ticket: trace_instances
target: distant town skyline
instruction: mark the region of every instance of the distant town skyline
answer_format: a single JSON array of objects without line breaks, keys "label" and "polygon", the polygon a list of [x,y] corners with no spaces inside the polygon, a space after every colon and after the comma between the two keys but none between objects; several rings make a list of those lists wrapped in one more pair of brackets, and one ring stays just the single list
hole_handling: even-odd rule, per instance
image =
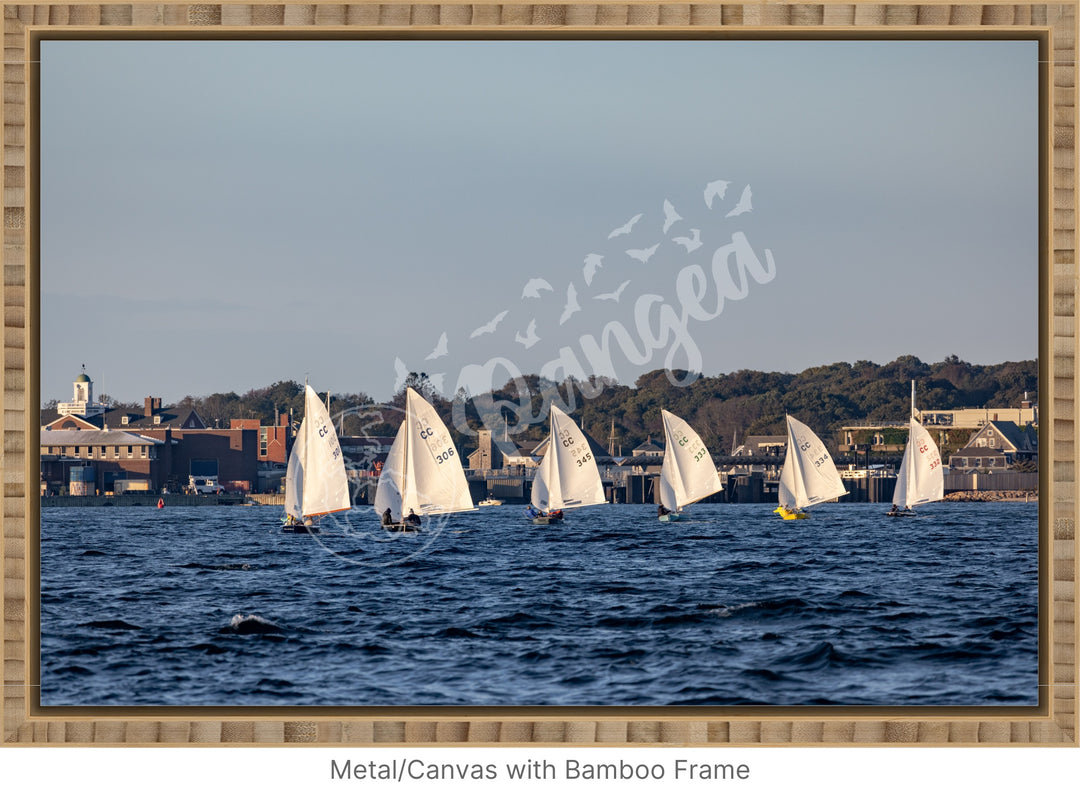
[{"label": "distant town skyline", "polygon": [[[296,381],[302,385],[303,379],[297,380],[290,377],[277,377],[244,389],[232,388],[218,388],[202,393],[184,392],[174,397],[165,397],[158,393],[147,393],[137,398],[124,398],[115,396],[99,384],[89,367],[83,365],[68,383],[68,390],[66,394],[41,399],[43,406],[57,402],[61,405],[74,401],[73,389],[84,372],[91,379],[93,400],[96,405],[103,393],[113,402],[113,409],[116,405],[142,408],[147,398],[152,398],[166,406],[174,406],[189,398],[203,398],[217,393],[226,394],[234,391],[239,397],[253,390],[261,390],[283,381]],[[341,395],[368,394],[376,404],[390,401],[390,396],[378,397],[363,388],[327,388],[311,384],[319,392]],[[954,356],[967,363],[978,367],[993,367],[987,364],[972,362],[954,354],[939,360],[921,360],[917,355],[899,354],[894,359],[874,364],[883,367],[906,356],[913,356],[928,365],[939,364]],[[793,371],[764,371],[760,372],[796,375],[804,371],[842,362],[854,365],[860,360],[838,360],[820,365],[809,365]],[[625,382],[619,381],[620,385],[633,387],[637,376]],[[1006,360],[1011,361],[1038,361],[1033,358],[1029,360]],[[725,374],[705,374],[712,377]],[[740,369],[724,373],[737,373]],[[575,377],[583,380],[588,377]],[[452,396],[443,396],[450,400]],[[746,368],[753,371],[758,369]]]},{"label": "distant town skyline", "polygon": [[1037,44],[1033,41],[234,41],[105,41],[44,41],[41,51],[41,398],[65,399],[83,362],[100,392],[122,401],[248,391],[287,379],[386,401],[409,371],[426,372],[445,396],[501,386],[516,373],[608,375],[625,384],[657,368],[692,369],[710,376],[745,369],[795,373],[812,366],[864,359],[883,365],[907,353],[933,364],[951,354],[980,365],[1037,357],[1038,177]]}]

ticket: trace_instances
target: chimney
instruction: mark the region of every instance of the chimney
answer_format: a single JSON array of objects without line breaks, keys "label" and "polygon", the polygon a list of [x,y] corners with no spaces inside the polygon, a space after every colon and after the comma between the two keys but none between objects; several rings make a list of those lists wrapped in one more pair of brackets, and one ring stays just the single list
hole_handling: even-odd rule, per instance
[{"label": "chimney", "polygon": [[145,417],[149,418],[158,413],[162,409],[161,398],[157,398],[148,396],[144,400],[144,413]]}]

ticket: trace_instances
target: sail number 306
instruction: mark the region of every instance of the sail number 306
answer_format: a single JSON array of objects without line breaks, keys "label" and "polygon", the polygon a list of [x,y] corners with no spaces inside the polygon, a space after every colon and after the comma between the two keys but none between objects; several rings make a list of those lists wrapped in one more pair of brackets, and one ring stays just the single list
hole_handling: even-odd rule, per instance
[{"label": "sail number 306", "polygon": [[419,434],[422,440],[429,441],[429,447],[433,445],[436,447],[431,452],[437,464],[442,464],[450,460],[455,454],[454,448],[450,446],[440,452],[436,450],[441,443],[437,443],[431,439],[435,437],[435,432],[428,426],[421,424],[419,428]]}]

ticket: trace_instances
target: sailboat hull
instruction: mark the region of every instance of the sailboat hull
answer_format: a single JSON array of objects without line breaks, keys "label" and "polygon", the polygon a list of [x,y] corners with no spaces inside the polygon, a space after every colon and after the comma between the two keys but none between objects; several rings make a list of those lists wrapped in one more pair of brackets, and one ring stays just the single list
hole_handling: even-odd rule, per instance
[{"label": "sailboat hull", "polygon": [[658,522],[677,522],[689,520],[690,518],[689,514],[685,513],[679,513],[671,512],[673,513],[668,513],[658,516]]},{"label": "sailboat hull", "polygon": [[777,514],[784,520],[794,520],[807,519],[811,516],[809,513],[801,511],[795,511],[787,510],[782,507],[778,507],[773,511]]},{"label": "sailboat hull", "polygon": [[320,532],[319,527],[314,525],[292,524],[282,526],[282,533],[303,534],[313,533],[316,534]]},{"label": "sailboat hull", "polygon": [[419,524],[401,523],[381,524],[381,528],[384,530],[394,532],[415,532],[420,531],[421,527]]}]

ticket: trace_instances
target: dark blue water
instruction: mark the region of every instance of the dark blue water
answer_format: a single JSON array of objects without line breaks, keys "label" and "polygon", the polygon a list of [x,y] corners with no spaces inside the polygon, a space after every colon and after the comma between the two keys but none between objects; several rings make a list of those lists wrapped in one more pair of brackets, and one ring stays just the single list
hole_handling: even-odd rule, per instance
[{"label": "dark blue water", "polygon": [[696,505],[692,522],[659,524],[651,506],[619,505],[572,511],[562,526],[536,527],[523,520],[521,507],[489,508],[449,517],[444,528],[387,541],[369,507],[330,523],[340,534],[284,535],[278,532],[279,507],[44,509],[41,538],[41,700],[43,705],[735,705],[739,704],[1032,705],[1037,703],[1037,504],[941,503],[905,521],[885,518],[885,505],[826,504],[805,521],[781,522],[766,505]]}]

